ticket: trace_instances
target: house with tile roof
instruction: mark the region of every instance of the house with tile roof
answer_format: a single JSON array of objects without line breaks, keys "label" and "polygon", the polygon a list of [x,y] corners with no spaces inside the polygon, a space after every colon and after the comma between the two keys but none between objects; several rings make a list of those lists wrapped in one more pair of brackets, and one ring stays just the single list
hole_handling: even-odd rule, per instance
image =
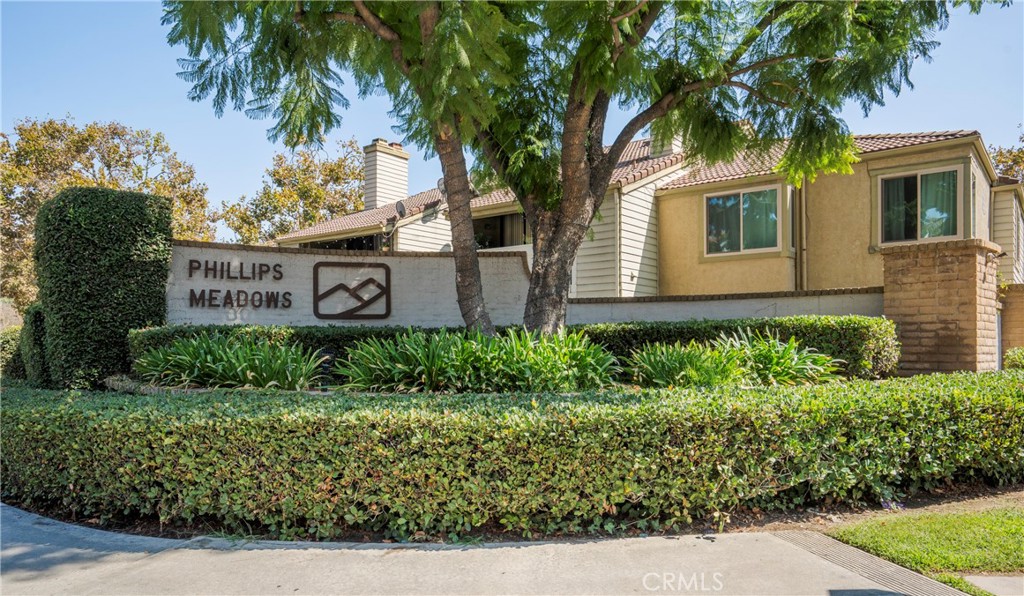
[{"label": "house with tile roof", "polygon": [[[854,138],[859,159],[850,175],[821,175],[796,187],[775,171],[785,147],[783,143],[762,154],[742,153],[729,163],[706,164],[687,159],[676,142],[660,146],[647,139],[631,142],[614,172],[612,184],[575,262],[572,295],[577,298],[622,298],[826,290],[883,286],[883,261],[880,251],[885,247],[975,238],[998,244],[1006,254],[999,262],[1000,274],[1009,283],[1024,283],[1024,188],[1019,181],[998,177],[979,134],[973,130],[936,132],[859,135]],[[452,245],[442,190],[434,189],[407,196],[407,154],[399,145],[378,139],[366,147],[365,210],[278,237],[280,246],[320,248],[408,251],[449,251]],[[477,197],[472,204],[475,231],[481,250],[530,249],[531,237],[513,193],[502,190]]]}]

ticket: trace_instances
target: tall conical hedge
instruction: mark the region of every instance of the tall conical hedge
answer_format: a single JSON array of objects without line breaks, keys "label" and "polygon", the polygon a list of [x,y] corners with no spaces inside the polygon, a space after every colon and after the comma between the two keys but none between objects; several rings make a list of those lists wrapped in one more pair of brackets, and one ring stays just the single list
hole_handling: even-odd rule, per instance
[{"label": "tall conical hedge", "polygon": [[97,188],[69,188],[41,207],[37,216],[35,253],[40,299],[45,316],[46,358],[51,378],[55,384],[67,387],[97,386],[106,376],[127,370],[128,362],[127,333],[129,329],[163,324],[166,314],[165,286],[169,273],[171,253],[171,204],[169,199],[145,194]]}]

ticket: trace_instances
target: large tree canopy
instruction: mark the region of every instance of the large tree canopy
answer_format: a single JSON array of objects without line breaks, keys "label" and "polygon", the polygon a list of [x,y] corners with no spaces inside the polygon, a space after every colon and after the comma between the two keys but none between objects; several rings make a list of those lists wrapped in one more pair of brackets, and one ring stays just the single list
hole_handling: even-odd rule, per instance
[{"label": "large tree canopy", "polygon": [[176,239],[213,240],[213,228],[207,212],[207,185],[197,182],[193,166],[180,160],[168,145],[163,135],[146,130],[136,130],[115,122],[105,123],[95,122],[79,126],[69,119],[25,119],[16,123],[12,136],[0,132],[0,184],[3,190],[0,218],[3,233],[2,295],[13,300],[21,311],[36,298],[36,287],[33,256],[35,220],[40,206],[65,188],[72,186],[94,186],[143,192],[172,198],[173,231]]},{"label": "large tree canopy", "polygon": [[214,213],[214,218],[225,223],[236,235],[239,242],[247,244],[259,244],[268,242],[279,236],[349,213],[363,209],[363,152],[355,139],[337,143],[340,151],[336,157],[331,157],[322,152],[306,149],[287,154],[281,153],[274,155],[272,167],[268,168],[258,195],[251,198],[243,196],[233,203],[223,203],[220,210]]},{"label": "large tree canopy", "polygon": [[[506,3],[295,2],[293,27],[284,27],[268,5],[242,3],[203,13],[211,22],[245,23],[237,31],[221,24],[222,35],[196,35],[213,26],[192,14],[199,8],[170,2],[167,21],[175,27],[170,39],[187,43],[194,61],[184,63],[198,97],[212,94],[220,110],[230,100],[240,109],[249,101],[254,115],[276,115],[272,134],[308,139],[337,126],[336,108],[344,106],[334,68],[351,69],[363,94],[386,88],[407,133],[423,138],[429,130],[434,144],[450,135],[459,135],[518,197],[533,231],[534,259],[524,321],[528,327],[552,331],[564,324],[572,262],[609,188],[611,175],[627,144],[646,128],[662,140],[678,136],[691,160],[719,161],[732,158],[741,150],[758,151],[787,142],[780,168],[795,185],[822,172],[847,172],[855,158],[850,133],[838,114],[846,102],[858,102],[866,111],[910,84],[909,73],[915,60],[930,58],[936,32],[948,24],[950,1],[803,2],[710,0],[705,2],[644,0]],[[628,110],[634,116],[619,130],[606,129],[612,105]]]},{"label": "large tree canopy", "polygon": [[207,2],[167,1],[163,23],[170,25],[168,41],[186,46],[189,57],[181,61],[183,78],[194,84],[189,97],[197,101],[211,97],[218,115],[229,105],[256,118],[273,117],[275,123],[268,132],[272,140],[282,139],[287,145],[317,144],[341,122],[336,110],[347,107],[339,70],[349,70],[360,95],[388,94],[405,135],[438,153],[444,174],[452,232],[460,308],[467,325],[489,332],[494,329],[484,307],[469,204],[472,196],[462,143],[478,125],[496,116],[488,87],[508,81],[505,55],[498,40],[506,22],[498,8],[488,3],[375,3],[372,8],[361,2]]}]

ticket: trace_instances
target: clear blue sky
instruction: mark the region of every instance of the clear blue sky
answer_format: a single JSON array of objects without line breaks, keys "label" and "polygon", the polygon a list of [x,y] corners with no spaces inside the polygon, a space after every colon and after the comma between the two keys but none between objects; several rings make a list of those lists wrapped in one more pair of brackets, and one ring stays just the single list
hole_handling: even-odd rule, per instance
[{"label": "clear blue sky", "polygon": [[[176,77],[176,59],[184,55],[183,49],[168,46],[160,19],[163,10],[157,2],[14,2],[0,1],[2,96],[0,111],[3,132],[11,132],[17,119],[72,116],[80,123],[115,120],[130,126],[163,132],[178,155],[195,166],[199,179],[209,185],[211,206],[255,193],[274,152],[282,150],[265,139],[269,122],[250,120],[240,113],[229,112],[217,120],[210,102],[194,103],[186,98],[189,85]],[[978,129],[987,143],[1006,146],[1017,143],[1019,124],[1024,123],[1024,6],[1019,3],[1006,9],[988,5],[977,17],[959,9],[951,19],[950,27],[937,36],[942,45],[935,51],[933,63],[916,63],[911,75],[916,87],[890,99],[864,119],[858,106],[849,106],[844,115],[854,133]],[[376,137],[395,139],[387,98],[358,99],[353,88],[345,90],[352,104],[332,140],[355,137],[363,144]],[[425,160],[421,151],[411,146],[410,191],[432,188],[441,174],[436,160]],[[615,114],[609,128],[623,124],[626,114]]]}]

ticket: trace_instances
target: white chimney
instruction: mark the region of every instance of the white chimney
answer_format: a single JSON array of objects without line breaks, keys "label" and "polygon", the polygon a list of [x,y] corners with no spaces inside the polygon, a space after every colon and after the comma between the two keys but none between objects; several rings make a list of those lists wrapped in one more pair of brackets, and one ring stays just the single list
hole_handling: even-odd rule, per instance
[{"label": "white chimney", "polygon": [[410,155],[403,150],[401,143],[390,143],[382,139],[378,138],[364,148],[364,209],[373,209],[403,200],[408,197],[408,163]]},{"label": "white chimney", "polygon": [[651,157],[662,157],[682,152],[682,144],[680,135],[676,135],[667,141],[660,140],[656,138],[652,138],[651,143],[651,149],[650,153]]}]

